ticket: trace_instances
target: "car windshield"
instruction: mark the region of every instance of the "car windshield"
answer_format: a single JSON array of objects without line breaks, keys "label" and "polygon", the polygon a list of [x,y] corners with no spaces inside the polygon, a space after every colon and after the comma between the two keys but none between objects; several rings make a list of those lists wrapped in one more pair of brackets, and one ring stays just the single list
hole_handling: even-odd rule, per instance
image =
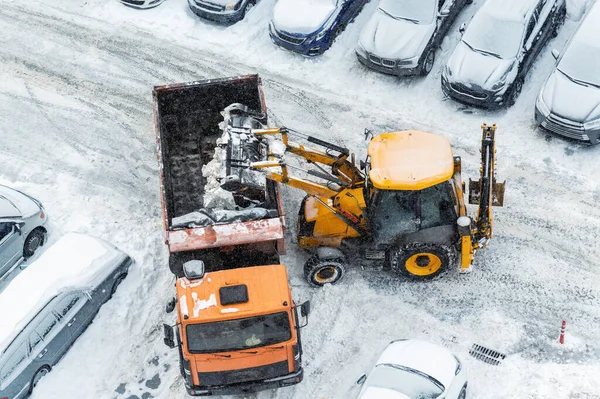
[{"label": "car windshield", "polygon": [[435,0],[381,0],[379,7],[384,13],[395,19],[408,20],[415,23],[424,24],[432,23],[435,14],[436,2]]},{"label": "car windshield", "polygon": [[282,312],[274,314],[247,318],[200,324],[191,324],[186,327],[188,349],[190,353],[208,353],[240,350],[276,344],[291,339],[290,321],[287,312]]},{"label": "car windshield", "polygon": [[405,395],[411,399],[432,399],[436,398],[442,394],[444,390],[444,386],[438,381],[429,375],[407,367],[389,364],[378,364],[368,378],[368,386],[389,389]]},{"label": "car windshield", "polygon": [[376,191],[370,217],[376,241],[380,243],[390,243],[401,234],[411,233],[421,229],[445,225],[453,225],[457,218],[452,199],[451,182],[446,182],[418,191],[386,190]]},{"label": "car windshield", "polygon": [[473,19],[469,25],[462,39],[472,50],[488,55],[506,59],[510,59],[515,57],[520,47],[525,25],[521,22],[501,20],[497,19],[490,15],[478,13]]},{"label": "car windshield", "polygon": [[592,46],[584,41],[573,40],[566,51],[559,63],[557,69],[571,79],[577,83],[585,85],[592,85],[600,88],[600,48],[597,46]]}]

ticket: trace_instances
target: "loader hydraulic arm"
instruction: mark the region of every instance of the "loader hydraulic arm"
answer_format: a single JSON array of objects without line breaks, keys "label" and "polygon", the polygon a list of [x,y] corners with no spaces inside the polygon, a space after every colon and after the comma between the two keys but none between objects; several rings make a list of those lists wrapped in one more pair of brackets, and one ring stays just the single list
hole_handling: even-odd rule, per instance
[{"label": "loader hydraulic arm", "polygon": [[479,204],[477,215],[473,225],[472,234],[473,240],[472,244],[474,250],[485,247],[493,235],[492,228],[493,223],[492,210],[492,206],[502,206],[504,197],[505,182],[497,183],[495,175],[495,139],[496,125],[488,126],[484,123],[482,130],[481,160],[480,179],[476,181],[469,180],[469,204]]},{"label": "loader hydraulic arm", "polygon": [[[255,136],[276,135],[281,135],[281,142],[272,142],[269,146],[268,161],[251,163],[251,167],[255,169],[266,169],[266,177],[276,181],[303,190],[309,194],[328,198],[332,198],[344,189],[359,187],[364,184],[364,176],[349,158],[353,159],[353,154],[347,149],[311,136],[303,135],[307,141],[324,147],[324,151],[308,148],[302,145],[290,142],[288,135],[293,134],[301,135],[301,134],[290,129],[284,128],[270,128],[266,129],[255,129],[251,131]],[[285,158],[286,154],[293,154],[304,159],[319,170],[304,170],[286,163]],[[299,169],[311,176],[325,180],[325,184],[291,176],[288,169]]]}]

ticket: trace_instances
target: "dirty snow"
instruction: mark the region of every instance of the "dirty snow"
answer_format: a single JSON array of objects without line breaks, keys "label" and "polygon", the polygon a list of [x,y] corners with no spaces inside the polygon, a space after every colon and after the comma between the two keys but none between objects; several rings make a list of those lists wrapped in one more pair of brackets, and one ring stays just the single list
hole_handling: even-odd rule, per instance
[{"label": "dirty snow", "polygon": [[[458,355],[469,371],[470,399],[538,398],[543,399],[600,399],[600,346],[597,329],[600,318],[600,250],[596,242],[600,232],[600,183],[597,176],[600,148],[586,148],[534,129],[533,116],[536,94],[555,64],[549,50],[563,48],[591,0],[567,0],[568,20],[557,36],[542,50],[513,109],[491,112],[473,109],[443,98],[440,87],[441,70],[459,39],[458,25],[469,20],[484,1],[477,0],[462,13],[441,46],[432,73],[426,78],[396,79],[361,67],[353,53],[361,30],[378,5],[372,0],[322,57],[308,60],[272,45],[267,28],[276,0],[261,0],[239,24],[225,28],[198,20],[183,0],[170,0],[153,10],[132,10],[112,0],[33,0],[25,2],[4,1],[0,10],[0,166],[0,183],[14,186],[41,200],[50,216],[51,242],[72,229],[110,240],[137,260],[138,265],[62,360],[36,387],[32,399],[126,398],[187,398],[179,371],[177,351],[164,347],[161,324],[173,322],[173,315],[164,315],[164,305],[174,294],[174,277],[169,273],[162,226],[151,97],[153,85],[257,72],[261,74],[271,123],[280,124],[323,137],[357,151],[357,160],[365,157],[364,127],[379,132],[414,128],[445,135],[462,159],[464,177],[478,178],[481,122],[497,123],[497,164],[500,179],[508,178],[505,208],[495,209],[494,239],[486,249],[478,253],[473,273],[461,277],[456,271],[422,284],[354,264],[338,286],[310,289],[301,274],[306,255],[294,242],[295,217],[303,193],[283,189],[288,227],[288,254],[284,258],[297,304],[310,298],[313,312],[303,332],[305,381],[293,387],[237,397],[252,399],[353,399],[358,392],[355,380],[370,369],[390,340],[409,336],[442,344]],[[508,354],[500,366],[485,365],[467,355],[474,342]],[[567,319],[566,346],[556,346],[561,320]]]}]

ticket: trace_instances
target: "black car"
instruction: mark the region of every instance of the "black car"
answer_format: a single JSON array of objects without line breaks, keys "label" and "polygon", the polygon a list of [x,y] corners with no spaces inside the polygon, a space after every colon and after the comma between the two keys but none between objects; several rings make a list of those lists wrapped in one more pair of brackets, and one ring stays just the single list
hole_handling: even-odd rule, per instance
[{"label": "black car", "polygon": [[540,51],[551,37],[555,36],[566,15],[566,7],[565,0],[488,0],[475,15],[467,28],[461,27],[464,32],[461,40],[456,47],[442,73],[442,87],[445,94],[463,103],[489,108],[513,105],[521,90],[527,73]]}]

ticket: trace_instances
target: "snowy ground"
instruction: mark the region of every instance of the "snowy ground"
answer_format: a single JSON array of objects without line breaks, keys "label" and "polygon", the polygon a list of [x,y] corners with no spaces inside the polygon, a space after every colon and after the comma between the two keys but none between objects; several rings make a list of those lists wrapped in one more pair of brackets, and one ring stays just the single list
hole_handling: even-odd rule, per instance
[{"label": "snowy ground", "polygon": [[[175,352],[163,346],[161,323],[170,320],[162,311],[173,290],[162,234],[151,101],[152,85],[258,72],[263,78],[267,100],[275,121],[333,139],[364,155],[363,128],[376,132],[417,128],[445,135],[462,158],[466,175],[477,179],[481,122],[497,123],[498,170],[501,178],[507,178],[506,206],[495,211],[495,240],[478,256],[474,273],[462,277],[453,272],[428,283],[408,282],[380,271],[353,269],[339,285],[318,290],[307,287],[300,270],[306,255],[297,250],[290,234],[289,255],[285,257],[297,301],[311,299],[313,307],[309,325],[303,332],[305,351],[305,381],[295,387],[260,393],[251,398],[346,399],[356,394],[355,378],[370,369],[380,351],[393,338],[418,337],[447,346],[459,355],[469,368],[471,398],[600,398],[600,306],[600,250],[595,242],[600,234],[599,148],[582,147],[533,129],[533,103],[541,84],[553,67],[552,48],[562,49],[590,0],[568,0],[569,18],[559,37],[549,43],[531,72],[516,106],[507,111],[488,112],[470,109],[442,97],[439,72],[458,39],[457,26],[470,19],[482,0],[465,10],[438,54],[434,71],[425,79],[396,79],[364,69],[352,52],[361,28],[377,5],[373,0],[323,57],[309,60],[274,47],[268,38],[267,25],[275,0],[262,0],[242,23],[226,28],[199,21],[189,10],[185,0],[168,0],[155,10],[139,11],[124,7],[115,0],[0,0],[0,182],[15,186],[42,200],[51,218],[52,240],[73,229],[108,239],[133,256],[138,262],[112,299],[56,368],[37,387],[32,398],[186,398]],[[467,354],[474,342],[508,353],[505,362],[496,367],[480,363]],[[567,345],[555,344],[562,319],[567,320]],[[285,190],[286,203],[298,203],[302,193]],[[292,232],[297,205],[287,207]]]}]

